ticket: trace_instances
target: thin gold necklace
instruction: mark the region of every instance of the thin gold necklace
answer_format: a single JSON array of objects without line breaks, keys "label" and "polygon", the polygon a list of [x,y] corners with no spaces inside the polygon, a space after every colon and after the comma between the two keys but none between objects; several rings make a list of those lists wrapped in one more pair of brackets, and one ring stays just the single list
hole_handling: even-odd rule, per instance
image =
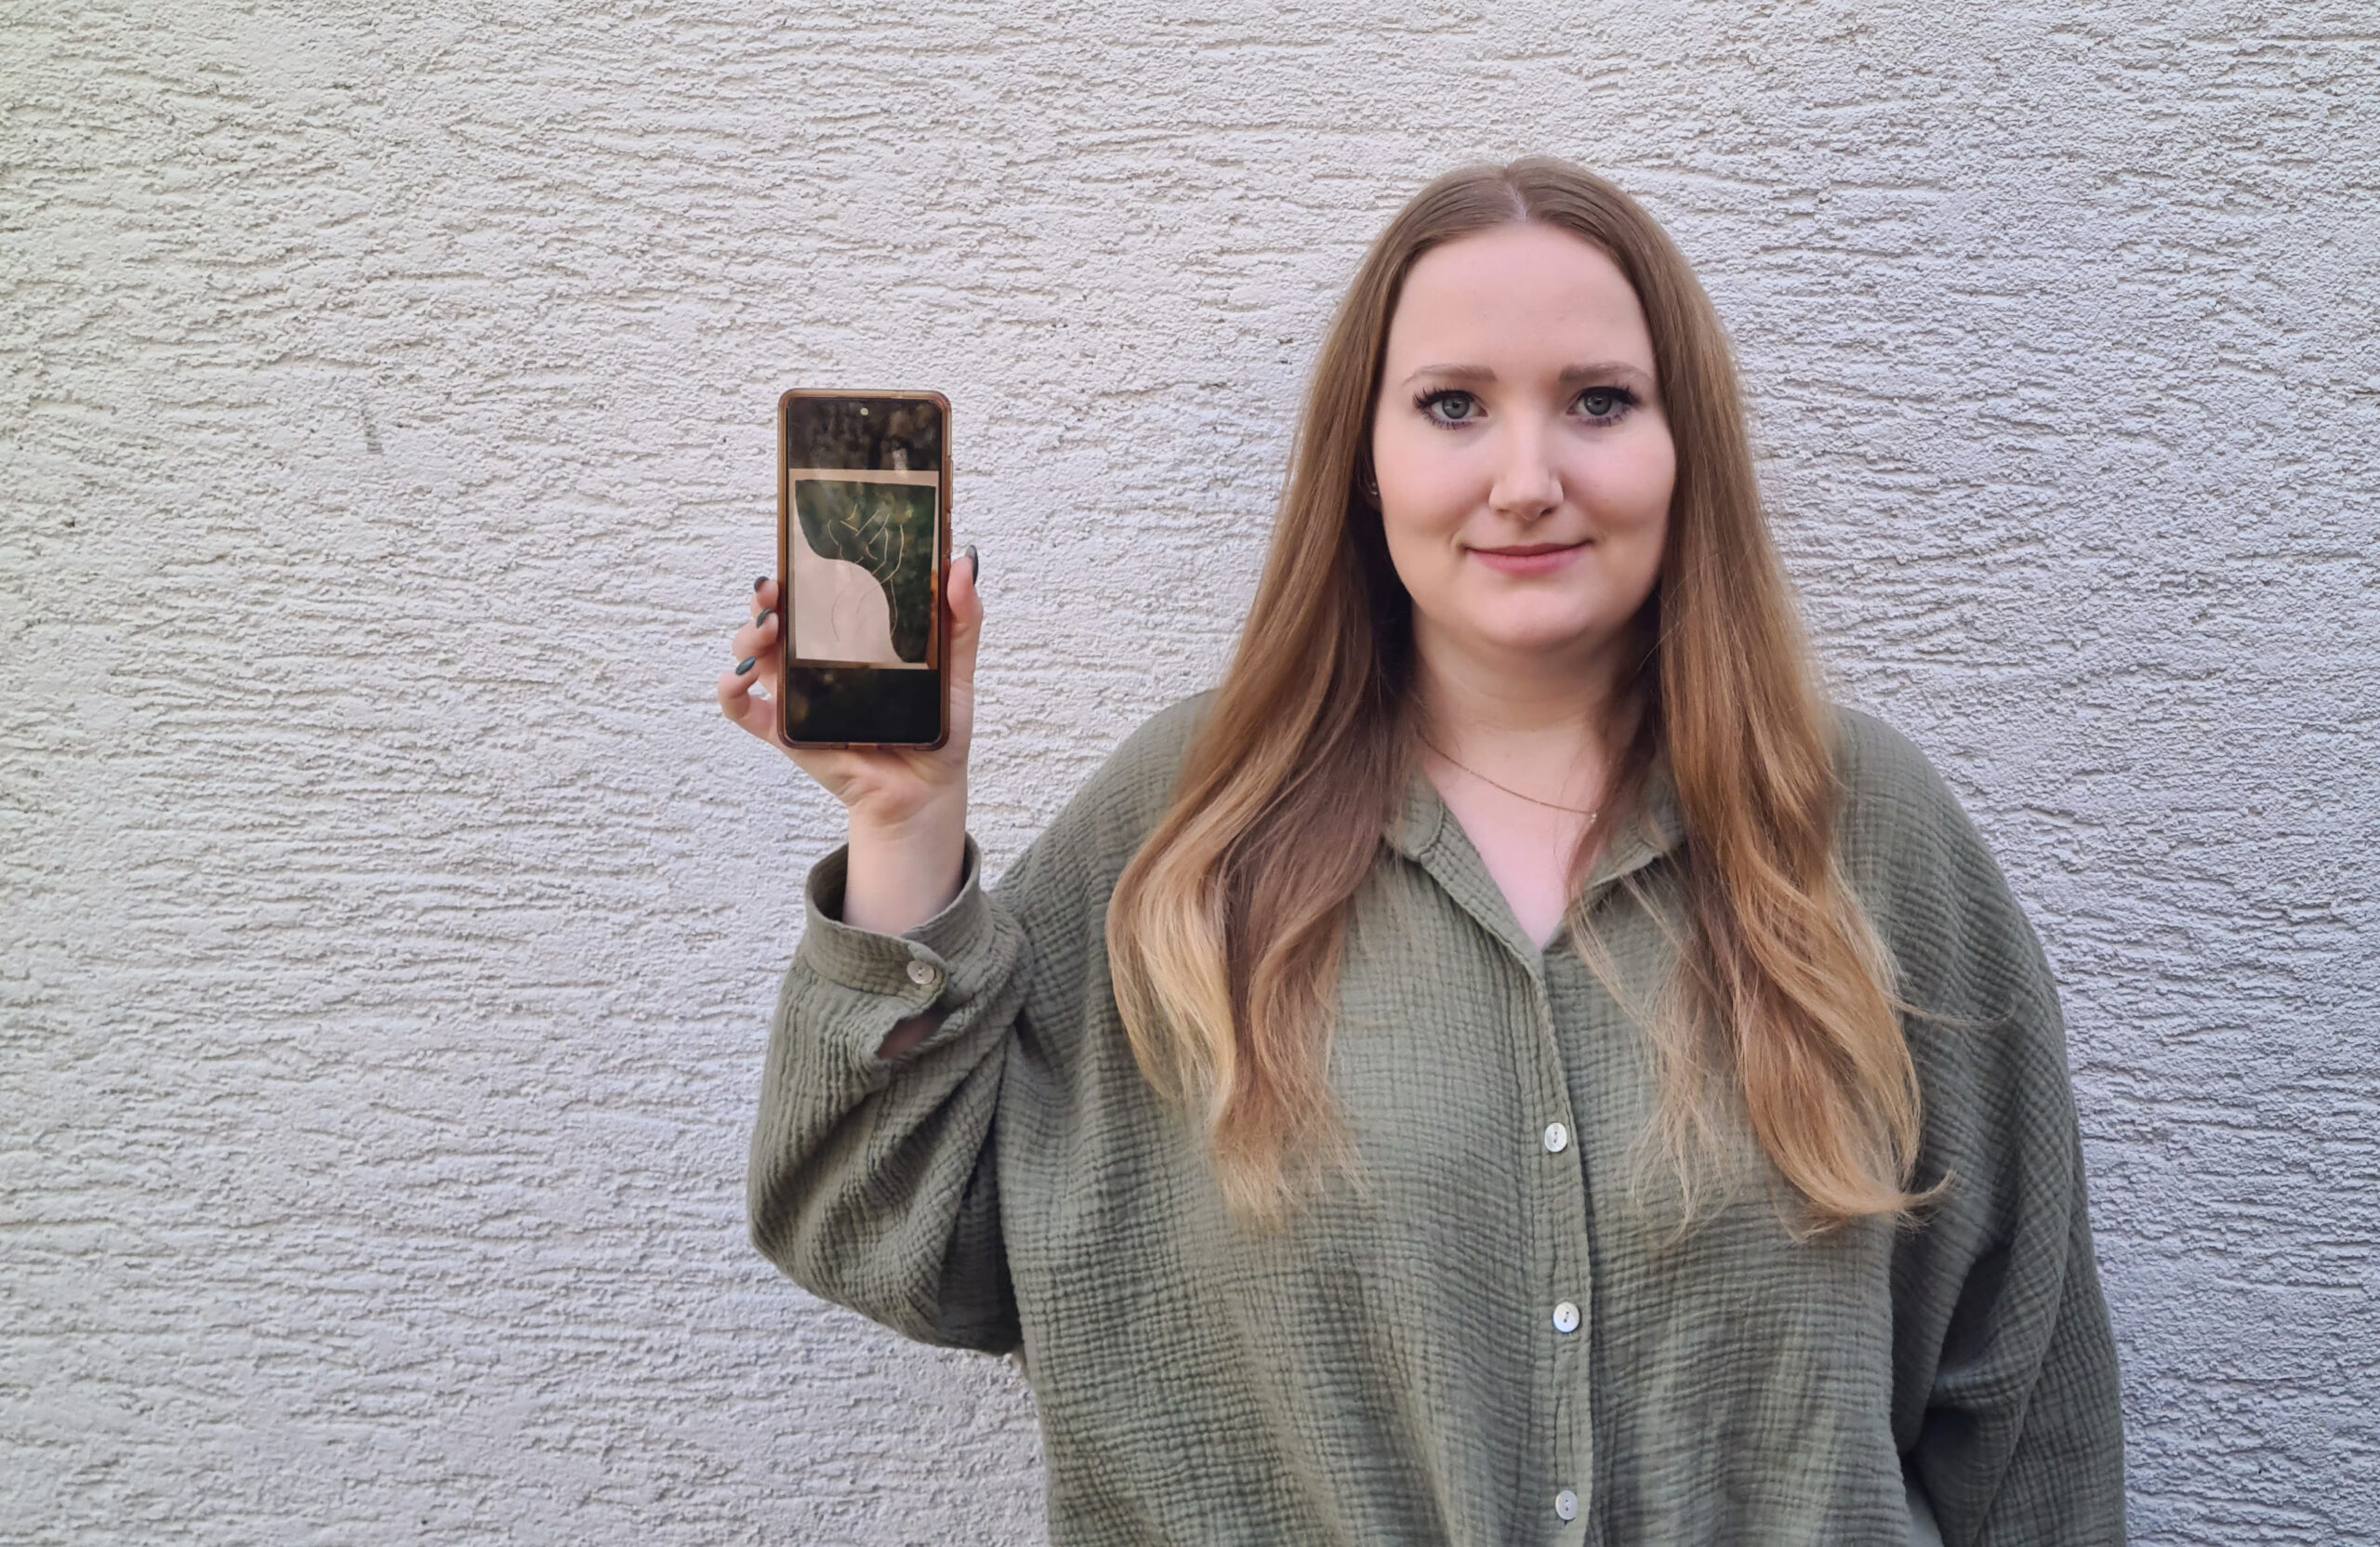
[{"label": "thin gold necklace", "polygon": [[1426,747],[1460,770],[1506,794],[1539,806],[1585,817],[1592,823],[1599,816],[1600,808],[1578,808],[1540,799],[1513,788],[1461,762],[1426,735],[1417,732],[1417,736]]}]

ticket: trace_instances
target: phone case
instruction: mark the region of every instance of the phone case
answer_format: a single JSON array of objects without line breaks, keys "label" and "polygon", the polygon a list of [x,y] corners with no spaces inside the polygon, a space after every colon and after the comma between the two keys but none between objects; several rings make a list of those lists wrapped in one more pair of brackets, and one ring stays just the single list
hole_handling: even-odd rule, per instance
[{"label": "phone case", "polygon": [[[949,567],[951,468],[948,400],[937,391],[794,389],[781,394],[777,408],[778,590],[780,608],[778,733],[788,745],[812,747],[932,749],[945,745],[949,732],[945,590]],[[895,509],[905,490],[932,488],[935,509],[926,616],[925,665],[934,679],[935,731],[932,740],[796,739],[793,721],[796,673],[875,672],[875,681],[904,668],[895,654],[841,660],[804,654],[797,668],[796,644],[800,634],[818,635],[817,619],[797,615],[795,542],[801,541],[805,564],[817,564],[821,556],[810,549],[806,527],[797,533],[796,482],[805,484],[812,497],[838,503],[834,530],[853,533],[861,549],[891,534],[915,530]],[[932,469],[869,469],[866,479],[844,481],[797,480],[790,437],[792,405],[804,400],[842,400],[868,404],[931,403],[940,416],[939,453]],[[901,624],[897,581],[878,565],[875,571],[883,589],[876,609],[885,616],[875,649],[889,650]],[[875,561],[866,551],[853,551],[852,568],[864,568]],[[840,649],[840,654],[860,657],[863,647]],[[891,560],[896,578],[902,562]],[[873,498],[873,509],[857,508]]]}]

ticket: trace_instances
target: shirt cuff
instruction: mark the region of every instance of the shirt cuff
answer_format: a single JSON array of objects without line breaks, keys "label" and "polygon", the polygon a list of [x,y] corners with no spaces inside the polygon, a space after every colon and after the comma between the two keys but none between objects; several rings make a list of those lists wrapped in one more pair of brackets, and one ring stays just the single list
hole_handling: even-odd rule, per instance
[{"label": "shirt cuff", "polygon": [[822,979],[852,990],[906,1000],[919,1011],[952,1007],[974,996],[990,964],[994,943],[993,910],[980,885],[981,855],[972,836],[965,840],[961,889],[940,913],[900,936],[862,930],[841,923],[849,849],[841,846],[812,866],[804,885],[809,921],[793,963]]}]

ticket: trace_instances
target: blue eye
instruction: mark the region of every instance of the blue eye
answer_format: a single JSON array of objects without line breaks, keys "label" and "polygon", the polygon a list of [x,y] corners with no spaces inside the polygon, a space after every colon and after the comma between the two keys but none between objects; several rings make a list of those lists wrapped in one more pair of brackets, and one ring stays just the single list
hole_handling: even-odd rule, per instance
[{"label": "blue eye", "polygon": [[1425,393],[1416,399],[1416,407],[1434,422],[1442,425],[1451,425],[1474,421],[1482,415],[1477,398],[1466,391],[1448,389]]},{"label": "blue eye", "polygon": [[1620,387],[1599,387],[1584,390],[1575,401],[1575,405],[1588,419],[1601,423],[1613,422],[1623,416],[1636,402],[1635,395],[1627,389]]}]

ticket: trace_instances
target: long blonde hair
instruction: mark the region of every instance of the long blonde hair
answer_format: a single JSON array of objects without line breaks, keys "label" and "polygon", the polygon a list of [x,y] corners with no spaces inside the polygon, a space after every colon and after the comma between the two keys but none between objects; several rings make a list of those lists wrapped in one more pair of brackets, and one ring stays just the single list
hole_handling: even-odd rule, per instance
[{"label": "long blonde hair", "polygon": [[1414,661],[1410,602],[1390,562],[1378,512],[1360,497],[1387,328],[1407,273],[1429,249],[1498,225],[1536,221],[1576,234],[1617,262],[1643,304],[1677,469],[1657,588],[1637,621],[1642,662],[1623,686],[1617,805],[1639,800],[1653,766],[1666,764],[1686,831],[1683,893],[1689,919],[1666,1013],[1652,1017],[1664,1147],[1685,1167],[1709,1131],[1713,1090],[1738,1104],[1764,1152],[1801,1198],[1810,1229],[1907,1212],[1919,1124],[1917,1087],[1883,949],[1835,865],[1832,721],[1761,509],[1736,374],[1720,322],[1686,260],[1653,219],[1615,186],[1566,162],[1535,158],[1451,172],[1417,193],[1371,246],[1334,317],[1314,375],[1266,564],[1234,659],[1186,758],[1170,808],[1117,881],[1105,923],[1117,1000],[1143,1076],[1197,1121],[1231,1212],[1250,1224],[1279,1223],[1298,1197],[1296,1162],[1348,1154],[1327,1069],[1338,974],[1350,912],[1409,775]]}]

